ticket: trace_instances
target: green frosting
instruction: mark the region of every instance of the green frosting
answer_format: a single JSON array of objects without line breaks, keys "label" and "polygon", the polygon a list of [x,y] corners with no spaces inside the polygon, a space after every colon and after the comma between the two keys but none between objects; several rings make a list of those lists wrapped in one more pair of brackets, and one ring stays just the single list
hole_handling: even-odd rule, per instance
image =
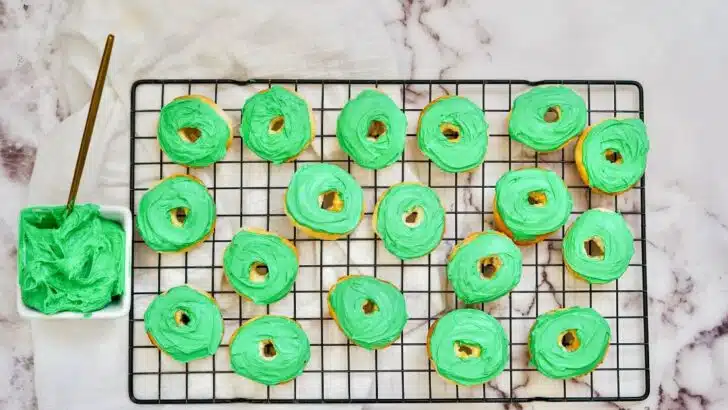
[{"label": "green frosting", "polygon": [[352,275],[340,279],[329,292],[328,297],[329,307],[343,333],[354,343],[364,348],[372,350],[388,346],[399,338],[408,319],[404,296],[395,286],[390,283],[368,276]]},{"label": "green frosting", "polygon": [[[497,182],[495,187],[496,207],[499,216],[516,241],[531,241],[542,235],[548,234],[557,230],[565,224],[572,210],[573,204],[572,198],[563,180],[553,171],[540,168],[526,168],[505,173]],[[545,204],[532,204],[529,200],[529,194],[540,194],[545,196]]]},{"label": "green frosting", "polygon": [[[393,186],[387,190],[377,204],[374,230],[382,238],[385,248],[394,255],[401,259],[412,259],[426,255],[436,248],[441,241],[445,227],[445,212],[436,193],[430,188],[419,184],[407,183],[402,183]],[[418,218],[413,222],[407,222],[405,217]],[[416,217],[411,214],[415,211]]]},{"label": "green frosting", "polygon": [[[447,269],[447,276],[458,298],[467,304],[493,301],[508,293],[520,282],[522,271],[522,255],[520,250],[509,237],[494,231],[486,231],[469,236],[466,240],[455,248],[449,258]],[[496,267],[494,274],[483,270],[482,265],[490,263]]]},{"label": "green frosting", "polygon": [[[163,107],[160,113],[157,136],[162,149],[173,162],[194,167],[202,167],[210,165],[224,157],[231,137],[230,123],[223,115],[222,111],[210,101],[205,101],[198,96],[178,97]],[[191,128],[199,131],[199,137],[193,142],[181,137],[179,131],[184,128]]]},{"label": "green frosting", "polygon": [[[246,101],[242,109],[242,117],[240,129],[240,133],[246,146],[258,156],[276,164],[281,164],[299,155],[312,140],[312,128],[310,111],[306,101],[293,92],[279,86],[274,86],[258,93]],[[282,124],[278,124],[279,128],[274,127],[279,116],[283,118]]]},{"label": "green frosting", "polygon": [[145,330],[159,348],[175,360],[185,363],[194,360],[210,356],[215,354],[222,340],[223,332],[223,320],[219,307],[210,297],[186,285],[182,285],[171,289],[155,298],[147,309],[144,315]]},{"label": "green frosting", "polygon": [[49,207],[31,207],[23,209],[20,214],[17,270],[22,301],[28,307],[46,314],[53,314],[66,311],[87,313],[99,310],[108,305],[114,298],[122,295],[125,287],[125,232],[119,223],[101,218],[97,204],[76,205],[71,213],[67,214],[65,206]]},{"label": "green frosting", "polygon": [[[616,193],[624,191],[636,184],[645,172],[649,145],[645,124],[639,119],[607,119],[592,127],[580,142],[581,146],[581,161],[586,172],[590,186],[606,193]],[[616,162],[610,162],[610,152],[619,154],[622,158]]]},{"label": "green frosting", "polygon": [[[139,233],[147,245],[154,250],[160,252],[172,252],[185,249],[203,240],[213,229],[216,215],[215,204],[206,187],[197,180],[189,176],[178,175],[164,179],[145,193],[140,201],[136,220]],[[177,209],[187,210],[183,223],[173,223],[173,215],[177,214]]]},{"label": "green frosting", "polygon": [[[363,193],[362,189],[353,177],[341,168],[330,164],[320,163],[300,167],[294,174],[285,193],[285,211],[297,224],[314,231],[338,235],[344,235],[354,230],[359,223],[363,212]],[[329,192],[336,192],[343,204],[340,210],[323,209],[319,196]]]},{"label": "green frosting", "polygon": [[[623,275],[627,268],[634,253],[634,238],[625,220],[621,215],[610,210],[596,209],[591,209],[580,215],[568,229],[564,238],[562,249],[565,262],[576,274],[591,283],[607,283],[617,279]],[[588,254],[585,245],[591,240],[595,240],[599,244],[590,246],[601,246],[603,250],[603,257],[593,257]]]},{"label": "green frosting", "polygon": [[[592,308],[571,307],[569,308],[556,310],[540,315],[531,329],[528,345],[531,363],[544,375],[553,379],[564,379],[576,377],[590,372],[600,364],[606,355],[610,340],[610,328],[608,322]],[[569,330],[574,330],[579,347],[572,351],[563,346],[562,335]]]},{"label": "green frosting", "polygon": [[[434,323],[434,328],[429,339],[429,349],[430,357],[438,373],[443,377],[460,385],[467,386],[481,384],[494,378],[502,372],[509,358],[509,342],[503,328],[495,318],[482,311],[474,309],[457,309],[448,313]],[[473,355],[469,357],[461,357],[457,354],[468,348]]]},{"label": "green frosting", "polygon": [[[485,120],[483,111],[476,104],[465,98],[457,96],[448,96],[434,101],[424,109],[420,117],[417,134],[420,150],[443,171],[453,173],[467,171],[479,166],[483,161],[487,150],[488,138],[487,130],[488,126]],[[458,134],[458,139],[449,139],[443,132],[443,127],[448,125],[456,127]]]},{"label": "green frosting", "polygon": [[286,317],[268,315],[254,318],[248,321],[239,328],[233,336],[230,345],[230,353],[231,367],[234,372],[253,381],[267,385],[276,385],[290,380],[302,374],[304,369],[310,358],[310,343],[306,334],[296,322]]},{"label": "green frosting", "polygon": [[[294,246],[277,235],[264,231],[240,230],[233,238],[224,253],[223,264],[224,272],[229,282],[236,291],[257,304],[268,304],[276,302],[283,298],[291,289],[296,278],[298,269],[298,258]],[[265,265],[268,272],[264,275],[256,275],[256,265]]]},{"label": "green frosting", "polygon": [[[386,94],[375,90],[364,90],[356,98],[346,103],[338,118],[336,134],[341,148],[359,165],[368,169],[380,169],[390,165],[400,158],[404,149],[407,123],[406,116]],[[385,128],[385,132],[376,138],[369,136],[370,127],[374,121],[381,122]]]},{"label": "green frosting", "polygon": [[[539,152],[547,152],[556,150],[581,133],[587,124],[587,110],[583,99],[571,89],[563,86],[540,86],[533,89],[515,98],[509,120],[509,133],[511,138]],[[550,108],[558,113],[557,121],[547,122],[545,117]]]}]

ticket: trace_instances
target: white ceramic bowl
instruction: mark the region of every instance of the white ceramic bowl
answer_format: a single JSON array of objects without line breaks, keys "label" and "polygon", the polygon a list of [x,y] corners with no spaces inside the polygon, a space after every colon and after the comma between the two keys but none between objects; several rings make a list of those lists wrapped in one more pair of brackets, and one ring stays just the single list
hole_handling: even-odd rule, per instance
[{"label": "white ceramic bowl", "polygon": [[125,254],[124,264],[125,286],[124,293],[120,299],[111,303],[101,310],[93,312],[86,318],[87,314],[72,312],[64,312],[48,315],[27,307],[23,303],[20,292],[20,288],[16,277],[17,299],[17,309],[20,316],[27,319],[43,319],[47,320],[62,319],[109,319],[122,317],[128,315],[130,307],[131,297],[131,255],[133,231],[132,217],[129,209],[121,206],[114,206],[100,205],[100,214],[103,218],[117,222],[122,225],[125,235],[124,242]]}]

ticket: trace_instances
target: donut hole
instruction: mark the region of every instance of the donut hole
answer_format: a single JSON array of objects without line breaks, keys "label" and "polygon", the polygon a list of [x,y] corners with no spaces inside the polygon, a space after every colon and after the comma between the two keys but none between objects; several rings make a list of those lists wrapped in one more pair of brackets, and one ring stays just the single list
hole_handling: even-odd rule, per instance
[{"label": "donut hole", "polygon": [[178,130],[178,134],[183,140],[187,142],[192,143],[196,142],[201,136],[201,132],[199,129],[190,127],[184,127]]},{"label": "donut hole", "polygon": [[604,152],[604,156],[606,160],[610,162],[610,163],[619,164],[623,163],[623,159],[621,154],[617,151],[616,151],[609,149]]},{"label": "donut hole", "polygon": [[177,325],[182,326],[187,326],[190,322],[190,318],[186,311],[180,310],[179,310],[175,312],[174,318]]},{"label": "donut hole", "polygon": [[319,195],[319,202],[320,208],[326,210],[334,212],[338,212],[342,210],[344,205],[343,201],[338,191],[333,190],[327,191]]},{"label": "donut hole", "polygon": [[463,359],[476,358],[480,356],[481,352],[481,348],[475,344],[467,343],[463,341],[456,341],[454,344],[454,351],[457,357]]},{"label": "donut hole", "polygon": [[264,282],[269,272],[268,266],[261,262],[256,262],[251,265],[249,274],[250,280],[254,282]]},{"label": "donut hole", "polygon": [[374,301],[370,299],[366,299],[362,305],[362,311],[367,315],[369,315],[379,310],[378,306]]},{"label": "donut hole", "polygon": [[559,345],[565,350],[569,352],[576,351],[580,345],[580,341],[576,333],[576,329],[570,329],[560,333],[558,341]]},{"label": "donut hole", "polygon": [[483,258],[478,261],[478,270],[484,279],[492,279],[496,273],[502,265],[501,259],[497,256],[488,256]]},{"label": "donut hole", "polygon": [[270,122],[269,123],[269,132],[272,133],[276,133],[280,132],[283,128],[285,123],[284,117],[282,116],[277,116],[273,118],[272,118]]},{"label": "donut hole", "polygon": [[530,205],[535,206],[543,206],[547,203],[547,198],[544,192],[538,191],[533,191],[528,193],[527,199]]},{"label": "donut hole", "polygon": [[418,226],[422,222],[424,214],[424,210],[420,207],[416,207],[406,212],[401,216],[405,225],[412,228]]},{"label": "donut hole", "polygon": [[605,254],[603,241],[598,237],[593,237],[584,241],[584,249],[586,253],[590,258],[597,259],[604,259]]},{"label": "donut hole", "polygon": [[544,114],[543,120],[548,123],[553,123],[559,121],[560,117],[560,109],[557,107],[549,107]]},{"label": "donut hole", "polygon": [[263,359],[267,360],[271,360],[275,358],[277,354],[273,341],[269,339],[267,339],[260,342],[259,346],[260,350],[260,355]]},{"label": "donut hole", "polygon": [[378,120],[374,120],[370,123],[367,134],[367,139],[373,142],[378,140],[387,130],[386,125],[382,122]]},{"label": "donut hole", "polygon": [[189,208],[179,207],[171,210],[170,212],[171,220],[172,224],[178,227],[182,227],[186,221],[189,213]]},{"label": "donut hole", "polygon": [[448,123],[441,123],[440,126],[440,131],[446,138],[450,142],[457,142],[460,138],[460,128],[454,124]]}]

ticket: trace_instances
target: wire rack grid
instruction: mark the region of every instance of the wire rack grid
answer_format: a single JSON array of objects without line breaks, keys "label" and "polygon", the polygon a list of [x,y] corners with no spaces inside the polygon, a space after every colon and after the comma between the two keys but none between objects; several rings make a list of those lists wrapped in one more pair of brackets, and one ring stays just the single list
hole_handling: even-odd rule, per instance
[{"label": "wire rack grid", "polygon": [[[553,80],[533,82],[524,80],[248,80],[138,80],[131,88],[130,206],[135,216],[140,197],[157,180],[176,173],[191,173],[205,182],[217,204],[218,215],[215,233],[198,248],[184,254],[155,254],[135,235],[133,253],[132,309],[129,321],[129,397],[141,404],[256,402],[289,403],[428,402],[617,401],[641,400],[649,395],[649,361],[646,284],[645,180],[617,198],[594,193],[580,181],[574,166],[573,143],[554,153],[538,154],[514,142],[508,136],[505,121],[515,96],[536,85],[561,84],[571,87],[586,100],[589,124],[611,117],[644,118],[642,85],[633,81],[591,80]],[[426,333],[433,321],[451,309],[462,307],[445,278],[446,257],[456,242],[473,232],[491,228],[494,183],[507,170],[533,166],[551,169],[563,177],[576,204],[569,222],[589,208],[600,207],[621,211],[635,234],[635,255],[624,277],[610,284],[592,286],[568,274],[561,257],[563,229],[536,246],[524,248],[523,279],[510,295],[491,303],[468,306],[485,310],[501,322],[510,340],[510,360],[502,374],[482,386],[462,387],[444,381],[430,366],[425,349]],[[350,172],[364,188],[367,211],[358,229],[345,239],[321,242],[293,229],[282,210],[282,196],[290,177],[300,164],[326,161],[340,166]],[[588,375],[565,382],[543,378],[528,362],[527,341],[530,326],[538,315],[554,308],[577,305],[593,307],[605,317],[613,330],[609,353],[599,368]],[[153,347],[144,332],[143,313],[155,295],[185,282],[211,293],[220,305],[226,325],[223,343],[215,356],[185,364],[177,363]],[[350,273],[367,274],[391,281],[405,293],[409,319],[401,338],[388,348],[372,352],[349,343],[328,315],[325,299],[329,288],[340,276]],[[277,304],[260,307],[240,299],[222,277],[222,252],[234,233],[242,226],[261,227],[293,240],[300,252],[300,271],[292,292]],[[227,343],[232,332],[248,318],[269,313],[286,315],[298,321],[311,339],[312,356],[302,376],[282,385],[265,388],[235,374],[230,369]],[[318,132],[312,145],[296,161],[279,166],[259,159],[242,145],[238,132],[241,105],[250,95],[276,84],[295,90],[310,103]],[[424,182],[437,191],[446,209],[446,231],[441,245],[427,257],[404,262],[390,255],[371,231],[371,216],[376,199],[392,184],[413,180]],[[480,104],[490,125],[489,149],[484,164],[471,173],[445,175],[419,152],[416,141],[417,118],[427,103],[442,95],[460,95]],[[236,135],[227,156],[210,168],[192,169],[175,165],[160,150],[156,140],[156,123],[161,107],[179,95],[202,94],[216,101],[233,120]],[[390,95],[408,117],[407,145],[402,160],[386,169],[371,172],[358,166],[339,150],[335,135],[336,117],[345,103],[363,89],[376,88]]]}]

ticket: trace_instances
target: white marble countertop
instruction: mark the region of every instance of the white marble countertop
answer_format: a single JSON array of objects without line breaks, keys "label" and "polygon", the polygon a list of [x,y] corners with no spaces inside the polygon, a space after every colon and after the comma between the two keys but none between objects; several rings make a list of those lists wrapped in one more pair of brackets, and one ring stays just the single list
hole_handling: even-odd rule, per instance
[{"label": "white marble countertop", "polygon": [[[728,87],[723,77],[728,70],[728,50],[723,43],[728,33],[728,8],[721,0],[685,3],[680,1],[538,2],[526,7],[494,1],[458,0],[420,1],[378,1],[366,4],[372,22],[370,37],[383,38],[388,47],[382,55],[395,56],[381,75],[393,78],[524,78],[528,79],[563,78],[636,79],[645,86],[645,115],[652,141],[647,177],[648,281],[651,352],[651,396],[642,403],[601,403],[572,405],[537,403],[494,405],[488,408],[539,409],[543,408],[720,409],[728,407],[728,258],[728,188],[720,168],[726,143],[715,122],[725,117],[723,99]],[[184,52],[184,43],[198,37],[139,39],[146,7],[143,1],[109,2],[107,10],[87,2],[0,0],[0,187],[4,198],[0,205],[0,364],[0,408],[17,409],[49,408],[81,408],[74,404],[38,401],[34,384],[40,377],[60,380],[65,374],[36,374],[31,327],[16,316],[14,302],[16,217],[19,209],[26,203],[36,155],[48,133],[87,102],[89,74],[67,69],[78,55],[67,55],[70,46],[94,32],[93,44],[101,45],[108,25],[116,31],[117,43],[127,38],[165,58]],[[337,62],[337,72],[351,72],[334,52],[316,61],[295,60],[284,67],[266,67],[263,61],[237,62],[232,57],[221,65],[219,77],[273,76],[294,72],[289,77],[324,77],[329,63]],[[220,35],[214,19],[202,34],[237,48],[259,33],[237,33],[239,37]],[[196,65],[214,66],[215,56],[200,55],[180,68],[181,76],[195,76]],[[275,18],[280,12],[281,2],[249,7],[263,18]],[[235,8],[231,7],[204,6],[209,15],[225,15]],[[196,9],[178,1],[169,16]],[[342,37],[354,44],[357,39],[342,31]],[[88,52],[97,59],[98,48],[89,46]],[[339,2],[339,10],[358,6]],[[135,78],[124,78],[126,91]],[[195,18],[195,13],[185,13],[185,19]],[[114,387],[126,393],[126,384]],[[105,408],[103,403],[95,403],[94,409]],[[484,408],[479,404],[461,408]],[[307,19],[325,18],[311,14]]]}]

